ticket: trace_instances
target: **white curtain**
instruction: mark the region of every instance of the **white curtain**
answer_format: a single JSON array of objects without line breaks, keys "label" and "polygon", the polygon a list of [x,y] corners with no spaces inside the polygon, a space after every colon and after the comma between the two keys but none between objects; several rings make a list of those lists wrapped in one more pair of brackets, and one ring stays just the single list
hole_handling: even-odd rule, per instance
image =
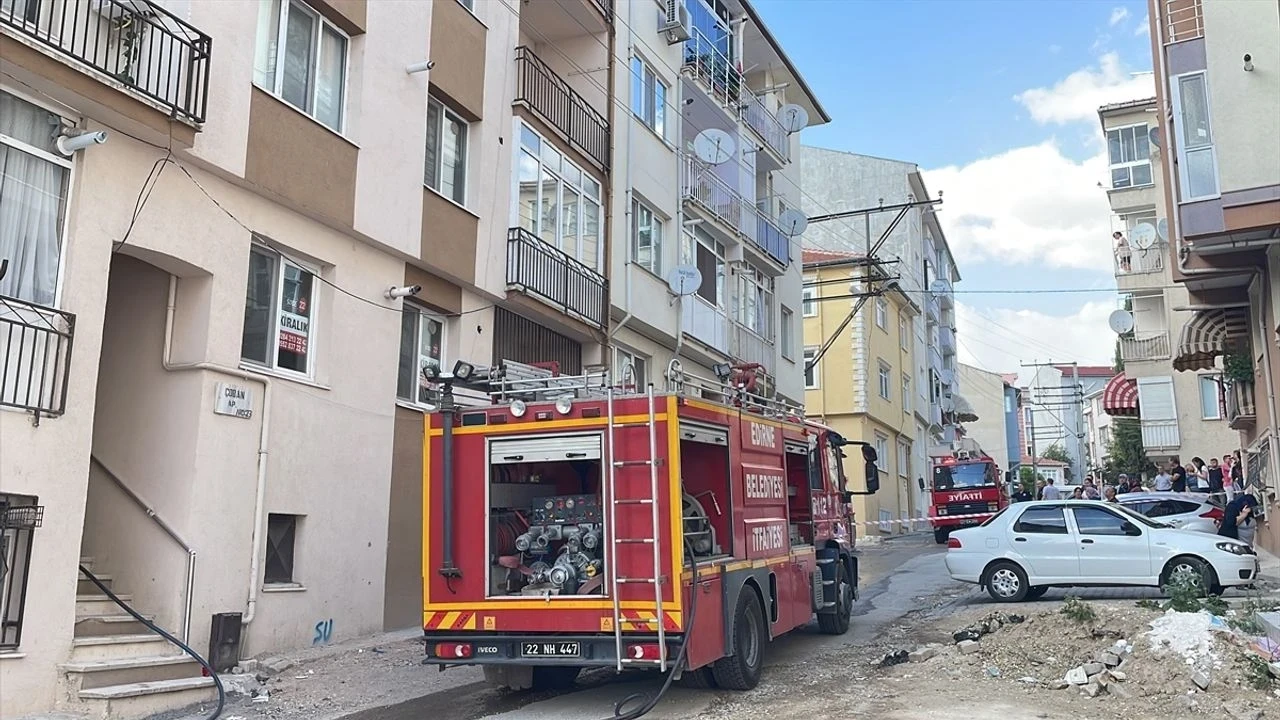
[{"label": "white curtain", "polygon": [[[0,294],[44,305],[54,305],[58,275],[61,242],[60,227],[67,172],[66,168],[0,141],[0,260],[8,259],[8,271],[0,282]],[[53,139],[59,121],[56,116],[36,106],[4,93],[0,93],[0,133],[35,147],[56,152]]]}]

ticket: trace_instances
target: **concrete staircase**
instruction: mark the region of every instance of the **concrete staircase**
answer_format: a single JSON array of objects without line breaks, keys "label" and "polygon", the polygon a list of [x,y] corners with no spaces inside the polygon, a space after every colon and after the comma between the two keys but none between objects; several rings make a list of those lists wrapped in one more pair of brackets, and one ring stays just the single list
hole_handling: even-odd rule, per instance
[{"label": "concrete staircase", "polygon": [[[84,712],[99,720],[137,720],[158,713],[213,700],[215,693],[213,679],[204,676],[201,666],[175,646],[127,614],[89,580],[81,576],[78,587],[73,649],[70,661],[60,666],[62,688],[59,699],[62,709]],[[116,591],[109,574],[98,574],[92,558],[81,558],[80,562],[123,600],[132,605],[132,596]]]}]

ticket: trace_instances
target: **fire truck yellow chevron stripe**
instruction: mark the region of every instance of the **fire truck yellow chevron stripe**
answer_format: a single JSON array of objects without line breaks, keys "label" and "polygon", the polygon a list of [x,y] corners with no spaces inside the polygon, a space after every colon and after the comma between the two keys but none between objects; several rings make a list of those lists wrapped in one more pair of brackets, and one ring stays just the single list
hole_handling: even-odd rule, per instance
[{"label": "fire truck yellow chevron stripe", "polygon": [[445,614],[438,627],[441,630],[455,629],[455,624],[461,614],[459,611],[453,611]]}]

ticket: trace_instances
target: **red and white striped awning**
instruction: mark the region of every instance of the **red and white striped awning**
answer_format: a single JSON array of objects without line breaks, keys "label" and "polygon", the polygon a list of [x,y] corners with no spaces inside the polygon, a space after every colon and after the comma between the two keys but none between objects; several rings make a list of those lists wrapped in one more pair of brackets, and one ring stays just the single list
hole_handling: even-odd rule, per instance
[{"label": "red and white striped awning", "polygon": [[1103,408],[1106,413],[1112,416],[1120,416],[1135,417],[1139,415],[1138,394],[1137,384],[1135,379],[1127,377],[1123,372],[1111,378],[1103,389]]},{"label": "red and white striped awning", "polygon": [[1193,317],[1183,326],[1172,366],[1179,371],[1214,369],[1216,358],[1232,349],[1245,346],[1248,342],[1249,307],[1238,307],[1196,311]]}]

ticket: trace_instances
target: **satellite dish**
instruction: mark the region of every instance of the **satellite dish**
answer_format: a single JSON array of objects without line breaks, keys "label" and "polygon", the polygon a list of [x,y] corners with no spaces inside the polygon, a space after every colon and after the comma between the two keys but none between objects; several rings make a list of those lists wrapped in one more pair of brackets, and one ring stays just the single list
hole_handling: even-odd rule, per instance
[{"label": "satellite dish", "polygon": [[1148,138],[1151,145],[1157,148],[1160,148],[1160,137],[1159,126],[1152,126],[1148,132]]},{"label": "satellite dish", "polygon": [[938,279],[931,282],[930,289],[931,293],[935,295],[944,295],[948,293],[949,289],[949,284],[944,280]]},{"label": "satellite dish", "polygon": [[732,135],[722,129],[710,128],[702,131],[694,138],[693,145],[695,155],[702,161],[711,165],[720,165],[732,159],[736,151],[736,143]]},{"label": "satellite dish", "polygon": [[1162,242],[1168,242],[1168,223],[1167,218],[1160,218],[1156,224],[1156,231],[1158,236]]},{"label": "satellite dish", "polygon": [[1151,223],[1143,222],[1134,226],[1130,231],[1130,240],[1133,245],[1139,249],[1146,250],[1151,248],[1155,243],[1157,239],[1157,230]]},{"label": "satellite dish", "polygon": [[939,378],[942,384],[949,386],[954,382],[954,372],[949,368],[942,368],[939,373]]},{"label": "satellite dish", "polygon": [[1134,327],[1134,319],[1132,313],[1123,309],[1118,309],[1109,314],[1108,323],[1112,331],[1118,334],[1124,334],[1130,332]]},{"label": "satellite dish", "polygon": [[778,113],[777,118],[783,129],[790,133],[796,133],[806,128],[809,123],[809,117],[807,111],[799,105],[795,104],[786,104],[781,107]]},{"label": "satellite dish", "polygon": [[702,274],[695,265],[677,265],[667,277],[667,282],[672,292],[677,296],[681,297],[689,295],[697,291],[702,284]]},{"label": "satellite dish", "polygon": [[786,236],[794,237],[800,235],[806,230],[808,222],[807,216],[798,210],[794,209],[787,209],[779,215],[778,222],[780,228]]}]

